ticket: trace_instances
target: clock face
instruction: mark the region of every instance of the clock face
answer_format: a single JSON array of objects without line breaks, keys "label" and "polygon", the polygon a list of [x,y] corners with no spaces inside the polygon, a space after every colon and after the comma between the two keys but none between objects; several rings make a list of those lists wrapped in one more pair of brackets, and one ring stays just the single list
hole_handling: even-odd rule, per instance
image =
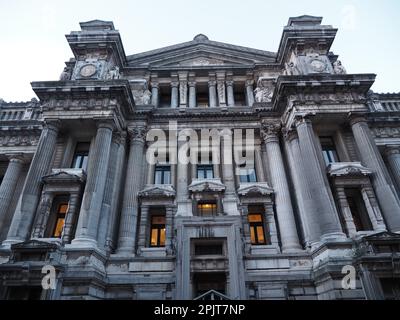
[{"label": "clock face", "polygon": [[310,64],[311,64],[312,69],[318,72],[322,72],[325,71],[326,67],[325,63],[323,61],[317,60],[312,60]]},{"label": "clock face", "polygon": [[92,64],[90,64],[83,66],[80,70],[80,75],[83,77],[89,77],[93,76],[96,72],[97,70],[96,66]]}]

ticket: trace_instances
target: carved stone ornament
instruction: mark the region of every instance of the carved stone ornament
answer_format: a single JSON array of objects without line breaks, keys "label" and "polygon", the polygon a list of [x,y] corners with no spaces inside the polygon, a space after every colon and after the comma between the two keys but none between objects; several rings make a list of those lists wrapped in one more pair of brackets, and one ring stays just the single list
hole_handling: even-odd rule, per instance
[{"label": "carved stone ornament", "polygon": [[373,136],[377,138],[400,138],[400,128],[394,127],[376,127],[371,129]]},{"label": "carved stone ornament", "polygon": [[143,89],[145,90],[132,90],[132,94],[136,105],[148,105],[151,103],[151,99],[152,93],[147,89]]},{"label": "carved stone ornament", "polygon": [[195,179],[191,184],[188,189],[192,192],[194,193],[207,191],[212,192],[221,192],[225,190],[225,185],[220,181],[222,180],[218,179],[214,178],[215,179]]},{"label": "carved stone ornament", "polygon": [[264,139],[270,136],[277,136],[279,133],[281,129],[281,124],[277,122],[271,122],[267,120],[262,122],[262,128],[261,133]]},{"label": "carved stone ornament", "polygon": [[240,196],[252,196],[257,195],[257,196],[261,195],[263,196],[268,195],[272,195],[274,192],[273,188],[272,188],[267,184],[269,183],[241,183],[237,191]]},{"label": "carved stone ornament", "polygon": [[268,79],[260,78],[257,83],[257,87],[254,91],[255,101],[259,103],[271,102],[273,96],[274,88],[273,83],[273,79]]},{"label": "carved stone ornament", "polygon": [[87,78],[91,77],[96,74],[97,70],[97,67],[93,64],[87,64],[82,67],[81,67],[80,71],[80,75],[85,78]]},{"label": "carved stone ornament", "polygon": [[107,72],[106,76],[106,80],[120,79],[120,71],[118,66],[114,66]]},{"label": "carved stone ornament", "polygon": [[175,197],[176,193],[172,185],[146,185],[144,189],[143,190],[139,192],[139,196],[143,198],[154,198],[158,199],[161,198],[166,198]]},{"label": "carved stone ornament", "polygon": [[130,136],[131,140],[137,140],[144,141],[146,137],[147,131],[148,130],[144,127],[135,127],[133,128],[128,128],[128,132]]},{"label": "carved stone ornament", "polygon": [[73,71],[69,68],[67,67],[66,66],[60,76],[59,80],[62,81],[67,81],[71,79],[71,71]]},{"label": "carved stone ornament", "polygon": [[334,73],[337,74],[346,74],[346,70],[343,66],[340,60],[338,60],[333,63]]},{"label": "carved stone ornament", "polygon": [[310,65],[313,71],[318,72],[324,72],[326,69],[326,63],[318,59],[313,59],[312,61],[311,59]]},{"label": "carved stone ornament", "polygon": [[4,136],[0,136],[0,146],[36,146],[38,143],[40,135],[31,135],[27,136],[17,135],[6,135]]},{"label": "carved stone ornament", "polygon": [[336,176],[334,177],[345,176],[355,176],[359,175],[366,176],[372,174],[371,170],[363,166],[362,166],[360,162],[343,162],[339,163],[333,163],[329,165],[328,170],[330,176]]}]

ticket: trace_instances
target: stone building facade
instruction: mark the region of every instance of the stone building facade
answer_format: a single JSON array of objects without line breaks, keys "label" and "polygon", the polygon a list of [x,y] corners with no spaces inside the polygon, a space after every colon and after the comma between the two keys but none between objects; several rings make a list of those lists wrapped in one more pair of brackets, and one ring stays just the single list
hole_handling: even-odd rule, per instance
[{"label": "stone building facade", "polygon": [[[0,299],[190,299],[370,299],[397,299],[400,295],[400,94],[375,94],[370,89],[375,79],[375,74],[348,74],[336,55],[329,51],[338,29],[322,24],[322,17],[302,16],[291,18],[284,30],[277,52],[268,52],[214,41],[201,34],[186,43],[126,56],[119,33],[111,22],[96,20],[79,24],[82,29],[66,36],[74,56],[67,64],[58,81],[33,82],[32,87],[39,99],[24,103],[6,103],[0,99]],[[202,130],[211,130],[218,139],[206,138],[206,145],[190,144]],[[43,278],[52,267],[55,272],[54,286],[46,291],[42,288]],[[166,144],[148,159],[152,145],[163,140]],[[195,161],[179,161],[183,155]]]}]

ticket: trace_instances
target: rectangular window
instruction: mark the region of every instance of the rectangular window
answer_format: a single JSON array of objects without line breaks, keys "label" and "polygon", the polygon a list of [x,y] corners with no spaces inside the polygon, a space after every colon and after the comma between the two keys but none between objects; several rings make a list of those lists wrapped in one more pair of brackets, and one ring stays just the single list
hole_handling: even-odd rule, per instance
[{"label": "rectangular window", "polygon": [[170,166],[161,166],[157,165],[155,168],[155,171],[154,184],[162,184],[160,185],[166,184],[170,184],[171,182],[171,171]]},{"label": "rectangular window", "polygon": [[250,227],[250,231],[251,243],[254,245],[266,245],[267,243],[265,235],[265,232],[263,218],[262,214],[248,214],[248,219]]},{"label": "rectangular window", "polygon": [[348,204],[352,215],[353,221],[357,231],[364,231],[373,230],[371,222],[366,209],[364,201],[360,192],[358,189],[346,189],[345,191]]},{"label": "rectangular window", "polygon": [[195,244],[195,254],[196,256],[209,255],[223,255],[223,247],[221,243],[197,243],[199,244]]},{"label": "rectangular window", "polygon": [[72,168],[79,169],[87,170],[88,157],[90,144],[91,143],[77,143],[72,163]]},{"label": "rectangular window", "polygon": [[165,231],[166,233],[165,224],[165,216],[152,216],[151,219],[150,240],[150,246],[153,247],[164,247],[165,245]]},{"label": "rectangular window", "polygon": [[326,164],[327,165],[338,162],[339,160],[335,146],[333,139],[330,137],[320,137],[320,140],[323,154],[324,160]]},{"label": "rectangular window", "polygon": [[56,212],[56,219],[54,228],[52,233],[52,237],[55,238],[61,238],[65,222],[65,218],[68,210],[68,202],[62,202],[58,204]]},{"label": "rectangular window", "polygon": [[217,204],[214,202],[208,202],[206,203],[199,203],[197,206],[197,211],[199,216],[215,216],[217,213]]},{"label": "rectangular window", "polygon": [[246,164],[243,164],[239,166],[240,171],[240,175],[239,178],[241,183],[253,183],[257,182],[257,180],[256,173],[254,168],[246,168]]},{"label": "rectangular window", "polygon": [[214,178],[214,176],[213,165],[197,165],[197,178],[200,179],[210,179]]}]

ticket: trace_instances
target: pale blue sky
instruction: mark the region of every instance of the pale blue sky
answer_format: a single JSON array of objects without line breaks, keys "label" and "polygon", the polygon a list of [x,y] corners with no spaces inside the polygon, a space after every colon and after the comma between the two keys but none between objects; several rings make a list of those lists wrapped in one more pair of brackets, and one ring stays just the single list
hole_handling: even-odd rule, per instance
[{"label": "pale blue sky", "polygon": [[340,58],[349,73],[375,73],[379,76],[372,90],[379,92],[400,92],[400,84],[397,77],[400,70],[399,56],[400,48],[400,0],[341,0],[337,1],[287,0],[266,1],[246,0],[163,0],[138,1],[110,0],[70,0],[66,1],[52,0],[0,0],[0,97],[8,101],[19,101],[28,100],[35,96],[30,87],[30,81],[57,80],[65,63],[72,55],[64,35],[73,30],[80,30],[78,22],[96,19],[111,20],[120,32],[127,55],[191,40],[197,33],[203,33],[213,40],[276,52],[283,28],[290,16],[297,16],[305,14],[323,16],[323,23],[339,28],[337,36],[332,49]]}]

